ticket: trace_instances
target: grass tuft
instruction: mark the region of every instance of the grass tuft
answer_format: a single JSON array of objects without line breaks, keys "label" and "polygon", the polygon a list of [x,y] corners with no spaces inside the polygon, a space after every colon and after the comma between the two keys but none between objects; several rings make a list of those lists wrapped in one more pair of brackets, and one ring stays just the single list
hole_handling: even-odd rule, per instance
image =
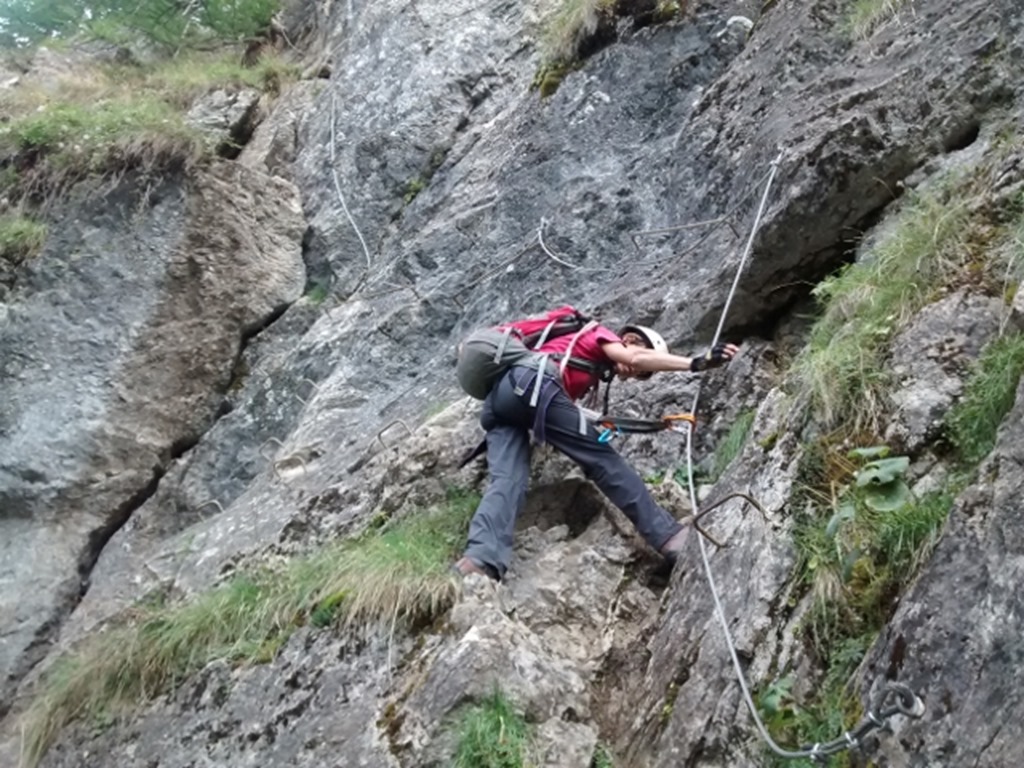
[{"label": "grass tuft", "polygon": [[36,256],[42,248],[48,231],[45,225],[31,218],[17,214],[0,216],[0,260],[6,261],[14,267]]},{"label": "grass tuft", "polygon": [[614,7],[614,0],[563,0],[560,6],[549,18],[542,39],[542,50],[546,62],[571,62],[578,58],[581,45],[597,31],[602,15],[610,13]]},{"label": "grass tuft", "polygon": [[107,66],[63,76],[47,91],[19,87],[0,94],[0,111],[9,117],[0,129],[0,155],[11,158],[9,166],[18,170],[1,181],[11,198],[52,199],[77,180],[88,176],[114,174],[131,168],[152,172],[190,166],[214,154],[218,141],[186,123],[185,112],[198,97],[217,88],[249,86],[276,94],[285,82],[298,78],[298,69],[281,58],[264,57],[255,68],[246,68],[223,55],[195,53],[144,67]]},{"label": "grass tuft", "polygon": [[730,427],[729,431],[715,450],[711,478],[713,483],[721,477],[732,462],[739,454],[746,442],[756,414],[752,409],[738,415]]},{"label": "grass tuft", "polygon": [[254,67],[243,67],[236,56],[219,54],[198,54],[173,58],[137,71],[136,80],[142,87],[160,94],[166,101],[182,109],[188,108],[194,99],[217,87],[249,87],[277,94],[284,83],[298,80],[301,74],[301,68],[283,57],[264,53]]},{"label": "grass tuft", "polygon": [[87,639],[80,647],[58,661],[42,681],[23,722],[24,750],[30,765],[37,764],[62,727],[77,719],[107,720],[171,688],[216,659],[239,663],[263,663],[271,660],[296,627],[308,624],[319,628],[340,623],[348,627],[427,620],[445,610],[458,596],[460,587],[448,569],[464,538],[466,525],[478,500],[473,494],[453,493],[443,507],[407,518],[276,567],[243,574],[189,602],[173,604],[150,603],[136,607],[123,625]]},{"label": "grass tuft", "polygon": [[866,39],[875,29],[886,21],[895,17],[906,0],[855,0],[847,18],[847,27],[851,36],[855,39],[860,40]]},{"label": "grass tuft", "polygon": [[970,464],[977,464],[991,451],[995,444],[998,429],[1004,418],[1013,406],[1019,381],[1024,370],[1024,334],[1013,333],[994,340],[983,351],[965,385],[964,394],[946,417],[946,428],[950,441],[956,448],[962,460]]},{"label": "grass tuft", "polygon": [[461,720],[453,768],[526,768],[529,756],[530,740],[529,729],[522,715],[515,711],[511,703],[498,689],[489,697],[464,712]]},{"label": "grass tuft", "polygon": [[802,390],[809,394],[819,417],[829,429],[844,424],[854,429],[878,433],[889,383],[881,362],[889,340],[962,266],[967,254],[962,240],[967,206],[944,201],[941,197],[924,195],[915,197],[899,216],[896,227],[862,261],[849,265],[820,284],[813,292],[825,309],[812,328],[808,345],[793,365]]}]

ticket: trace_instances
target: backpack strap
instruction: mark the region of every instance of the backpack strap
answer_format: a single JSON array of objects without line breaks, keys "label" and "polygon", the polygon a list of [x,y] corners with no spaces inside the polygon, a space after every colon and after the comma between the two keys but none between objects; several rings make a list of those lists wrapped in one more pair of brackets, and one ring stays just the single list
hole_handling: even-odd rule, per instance
[{"label": "backpack strap", "polygon": [[598,325],[597,321],[591,320],[584,325],[580,330],[575,333],[570,342],[563,355],[562,361],[559,368],[559,374],[560,378],[564,376],[564,372],[570,361],[572,350],[579,338],[585,333],[597,327]]},{"label": "backpack strap", "polygon": [[533,348],[537,351],[545,343],[552,329],[559,321],[557,319],[551,321],[545,328]]},{"label": "backpack strap", "polygon": [[549,358],[549,354],[538,354],[537,373],[530,401],[530,406],[535,408],[538,404],[541,392],[543,386],[544,376]]},{"label": "backpack strap", "polygon": [[500,362],[509,338],[511,335],[513,330],[511,326],[504,330],[502,337],[498,344],[497,343],[494,359],[494,364],[499,364]]},{"label": "backpack strap", "polygon": [[[598,326],[598,321],[591,320],[585,324],[574,335],[564,353],[559,368],[559,378],[561,379],[564,375],[565,370],[570,364],[573,359],[571,354],[574,346],[580,337],[585,333]],[[587,432],[587,417],[582,407],[576,405],[579,415],[579,433],[584,436]],[[596,368],[595,366],[586,366],[592,370]],[[580,362],[591,362],[585,360]]]}]

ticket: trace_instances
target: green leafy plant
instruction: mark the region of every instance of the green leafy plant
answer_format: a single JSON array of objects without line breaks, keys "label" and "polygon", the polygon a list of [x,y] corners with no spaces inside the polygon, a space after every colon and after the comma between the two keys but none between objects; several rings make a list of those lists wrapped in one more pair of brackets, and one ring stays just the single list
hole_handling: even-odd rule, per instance
[{"label": "green leafy plant", "polygon": [[615,762],[611,752],[605,744],[597,743],[591,762],[590,768],[615,768]]},{"label": "green leafy plant", "polygon": [[405,205],[409,205],[426,187],[427,183],[422,177],[417,177],[410,180],[406,183],[403,198]]},{"label": "green leafy plant", "polygon": [[756,700],[759,715],[773,737],[789,739],[787,733],[796,720],[799,711],[791,693],[794,679],[792,675],[786,675],[773,681],[768,685],[757,695]]},{"label": "green leafy plant", "polygon": [[316,281],[308,289],[305,294],[306,299],[312,304],[317,306],[323,303],[329,295],[330,291],[330,286],[328,281]]},{"label": "green leafy plant", "polygon": [[682,10],[679,0],[658,0],[655,9],[654,16],[655,22],[665,22],[674,18],[680,14]]},{"label": "green leafy plant", "polygon": [[530,733],[527,723],[501,691],[496,689],[489,697],[464,712],[461,719],[453,768],[527,768],[530,748]]},{"label": "green leafy plant", "polygon": [[945,423],[947,435],[964,462],[974,465],[985,457],[994,447],[998,429],[1005,416],[1013,406],[1019,381],[1024,370],[1024,334],[1015,333],[1003,336],[987,345],[968,378],[962,397],[946,417]]},{"label": "green leafy plant", "polygon": [[813,601],[801,630],[826,675],[812,699],[783,707],[776,717],[777,733],[793,742],[813,742],[831,738],[853,724],[859,714],[858,703],[846,688],[848,679],[890,614],[901,590],[933,549],[962,481],[955,477],[944,491],[915,498],[905,483],[909,457],[891,455],[888,446],[872,446],[840,452],[826,440],[807,452],[802,477],[814,485],[804,495],[805,511],[799,514],[793,537],[799,557],[798,572]]},{"label": "green leafy plant", "polygon": [[460,587],[449,571],[478,498],[472,494],[452,492],[443,507],[389,522],[384,527],[274,567],[243,573],[189,602],[148,601],[132,610],[122,624],[88,639],[62,659],[44,676],[23,722],[28,763],[36,764],[61,728],[74,719],[109,718],[171,688],[216,658],[243,663],[268,662],[298,626],[305,624],[323,628],[339,623],[358,626],[418,622],[438,615],[456,600]]},{"label": "green leafy plant", "polygon": [[[777,742],[792,745],[804,745],[829,741],[853,727],[862,714],[860,704],[850,687],[849,682],[875,637],[874,633],[840,639],[824,663],[825,672],[809,700],[800,702],[791,694],[793,675],[787,675],[769,685],[758,701],[759,711],[768,730]],[[783,759],[766,749],[766,764],[772,768],[818,768],[821,764],[808,759]],[[837,768],[850,765],[847,752],[829,758],[826,764]]]}]

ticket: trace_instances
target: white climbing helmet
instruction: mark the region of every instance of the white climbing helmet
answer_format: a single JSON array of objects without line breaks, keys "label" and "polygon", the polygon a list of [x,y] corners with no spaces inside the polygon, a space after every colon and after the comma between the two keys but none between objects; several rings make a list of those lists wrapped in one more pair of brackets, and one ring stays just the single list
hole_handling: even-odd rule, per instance
[{"label": "white climbing helmet", "polygon": [[[637,334],[645,340],[647,347],[655,351],[660,352],[668,353],[669,349],[667,344],[663,337],[656,331],[648,327],[639,325],[626,325],[619,332],[620,338],[629,333]],[[642,380],[647,380],[653,375],[650,371],[645,373],[639,374],[635,378]]]},{"label": "white climbing helmet", "polygon": [[668,353],[669,349],[667,344],[661,334],[654,330],[648,327],[639,325],[626,325],[620,330],[618,336],[622,337],[627,333],[634,333],[642,337],[645,341],[647,346],[654,351]]}]

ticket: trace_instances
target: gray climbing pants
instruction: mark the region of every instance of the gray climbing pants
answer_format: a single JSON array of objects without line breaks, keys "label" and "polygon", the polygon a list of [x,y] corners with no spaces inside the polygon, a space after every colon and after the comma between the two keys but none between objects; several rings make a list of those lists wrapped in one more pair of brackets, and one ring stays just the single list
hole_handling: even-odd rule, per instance
[{"label": "gray climbing pants", "polygon": [[530,428],[543,433],[545,441],[580,465],[586,475],[630,520],[647,543],[657,550],[682,527],[669,513],[656,504],[639,475],[610,444],[600,442],[597,430],[588,422],[585,434],[580,432],[580,412],[554,378],[544,382],[545,396],[540,401],[541,415],[529,404],[536,370],[517,366],[502,377],[484,401],[481,423],[485,430],[490,481],[471,521],[466,555],[479,564],[492,566],[503,576],[511,560],[515,521],[525,502],[530,468]]}]

